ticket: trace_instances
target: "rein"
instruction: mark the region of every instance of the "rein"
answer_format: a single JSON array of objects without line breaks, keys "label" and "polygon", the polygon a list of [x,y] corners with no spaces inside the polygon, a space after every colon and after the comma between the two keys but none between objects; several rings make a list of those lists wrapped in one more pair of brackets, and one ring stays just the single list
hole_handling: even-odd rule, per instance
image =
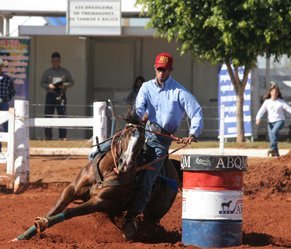
[{"label": "rein", "polygon": [[[141,166],[136,169],[137,172],[143,170],[155,170],[155,168],[153,167],[151,167],[151,165],[162,160],[172,154],[186,147],[187,145],[188,144],[184,144],[182,145],[176,149],[169,153],[149,163],[145,164]],[[169,135],[159,132],[153,131],[146,129],[145,130],[145,131],[158,135],[170,138],[174,140],[175,141],[180,141],[180,138],[173,135]],[[140,127],[144,127],[142,126],[140,125]]]},{"label": "rein", "polygon": [[179,147],[171,152],[149,163],[145,164],[141,166],[136,169],[137,172],[143,170],[155,170],[155,168],[150,166],[152,165],[152,164],[160,161],[172,154],[180,150],[181,149],[185,148],[187,145],[188,144],[183,144],[183,145]]},{"label": "rein", "polygon": [[114,142],[118,136],[119,137],[121,135],[124,129],[120,131],[113,136],[111,144],[111,151],[114,163],[114,167],[113,169],[117,175],[118,174],[119,174],[118,166],[117,164],[115,155],[118,156],[118,154],[117,154],[114,146]]}]

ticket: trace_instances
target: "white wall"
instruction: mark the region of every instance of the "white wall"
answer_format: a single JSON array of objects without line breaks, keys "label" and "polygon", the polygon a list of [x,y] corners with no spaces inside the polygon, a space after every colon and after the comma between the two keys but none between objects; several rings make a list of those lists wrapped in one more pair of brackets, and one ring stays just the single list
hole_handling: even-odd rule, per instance
[{"label": "white wall", "polygon": [[[204,111],[217,117],[217,103],[209,100],[217,98],[217,68],[207,63],[203,64],[199,63],[188,54],[181,56],[177,50],[175,44],[163,40],[151,38],[133,37],[120,38],[114,37],[92,37],[85,40],[77,37],[59,36],[39,36],[32,39],[31,54],[30,103],[37,104],[44,104],[45,100],[45,92],[40,86],[40,78],[43,71],[50,66],[50,56],[53,51],[60,51],[62,58],[62,66],[70,70],[76,83],[67,93],[68,101],[68,115],[72,115],[83,116],[90,113],[90,107],[70,107],[70,105],[83,105],[90,104],[94,101],[103,101],[108,99],[115,100],[120,104],[124,96],[129,92],[134,80],[137,75],[143,75],[147,81],[154,77],[154,63],[155,57],[159,52],[166,51],[172,54],[174,58],[174,66],[173,77],[191,91],[202,105],[216,107]],[[210,120],[205,121],[207,129],[217,129],[217,125],[218,121],[214,119]],[[84,136],[84,132],[69,130],[68,138]],[[38,116],[43,115],[43,106],[39,107],[33,107],[32,114]],[[121,115],[126,111],[127,107],[124,103],[123,106],[116,106],[117,115]],[[32,136],[39,138],[43,138],[43,130],[32,132]],[[185,121],[181,129],[183,130],[176,135],[183,135],[188,133]],[[204,132],[201,137],[209,137],[210,132]],[[57,134],[55,130],[55,138]]]},{"label": "white wall", "polygon": [[[87,112],[85,105],[88,104],[87,93],[87,76],[86,53],[86,40],[78,39],[78,37],[56,37],[40,36],[32,39],[31,54],[31,58],[30,87],[30,95],[29,99],[31,104],[40,104],[43,106],[32,106],[30,107],[32,115],[36,116],[40,116],[44,115],[44,107],[46,91],[40,87],[40,81],[42,73],[51,66],[50,60],[52,52],[57,51],[61,53],[61,66],[68,69],[70,71],[75,82],[74,86],[68,89],[67,94],[67,104],[68,106],[67,111],[68,115],[81,116],[86,116]],[[68,130],[68,138],[78,136],[77,134],[83,134],[85,131]],[[37,138],[43,138],[43,131],[36,131],[36,134],[31,134]],[[83,105],[82,107],[75,107],[69,105]],[[57,138],[57,133],[55,130],[54,134]]]}]

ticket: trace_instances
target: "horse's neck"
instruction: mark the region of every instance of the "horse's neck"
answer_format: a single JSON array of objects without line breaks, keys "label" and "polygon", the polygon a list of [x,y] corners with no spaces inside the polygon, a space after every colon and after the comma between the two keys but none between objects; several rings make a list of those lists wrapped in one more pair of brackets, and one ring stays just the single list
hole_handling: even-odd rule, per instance
[{"label": "horse's neck", "polygon": [[105,176],[112,172],[114,172],[114,170],[113,170],[115,166],[114,165],[114,160],[111,151],[109,150],[101,160],[99,164],[99,168],[100,172],[103,176]]}]

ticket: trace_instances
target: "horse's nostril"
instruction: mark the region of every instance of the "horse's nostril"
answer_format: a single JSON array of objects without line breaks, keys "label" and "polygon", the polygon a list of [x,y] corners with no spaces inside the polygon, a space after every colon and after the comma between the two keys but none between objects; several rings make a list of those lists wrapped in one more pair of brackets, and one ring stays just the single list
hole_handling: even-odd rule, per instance
[{"label": "horse's nostril", "polygon": [[120,157],[118,161],[120,165],[121,163],[122,165],[123,161]]}]

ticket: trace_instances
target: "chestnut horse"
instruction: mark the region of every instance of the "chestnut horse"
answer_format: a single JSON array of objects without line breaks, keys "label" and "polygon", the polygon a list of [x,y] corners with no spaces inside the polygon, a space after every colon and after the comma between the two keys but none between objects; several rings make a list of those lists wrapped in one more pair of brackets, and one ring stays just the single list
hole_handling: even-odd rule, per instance
[{"label": "chestnut horse", "polygon": [[[43,231],[47,228],[65,220],[70,219],[76,216],[84,215],[96,212],[103,212],[114,215],[126,210],[133,195],[136,185],[137,174],[142,167],[139,168],[137,160],[142,151],[145,139],[145,131],[143,126],[131,124],[127,124],[124,129],[113,137],[111,144],[111,149],[107,152],[101,153],[94,158],[91,162],[80,171],[78,175],[63,191],[56,203],[44,217],[37,217],[34,225],[11,241],[27,240],[38,233]],[[165,166],[162,171],[163,176],[159,177],[153,189],[152,195],[145,211],[145,217],[155,221],[158,221],[165,215],[172,205],[177,193],[177,189],[170,183],[180,183],[176,169],[168,158],[165,162]],[[77,206],[70,208],[66,208],[70,203],[79,199],[84,202]]]}]

